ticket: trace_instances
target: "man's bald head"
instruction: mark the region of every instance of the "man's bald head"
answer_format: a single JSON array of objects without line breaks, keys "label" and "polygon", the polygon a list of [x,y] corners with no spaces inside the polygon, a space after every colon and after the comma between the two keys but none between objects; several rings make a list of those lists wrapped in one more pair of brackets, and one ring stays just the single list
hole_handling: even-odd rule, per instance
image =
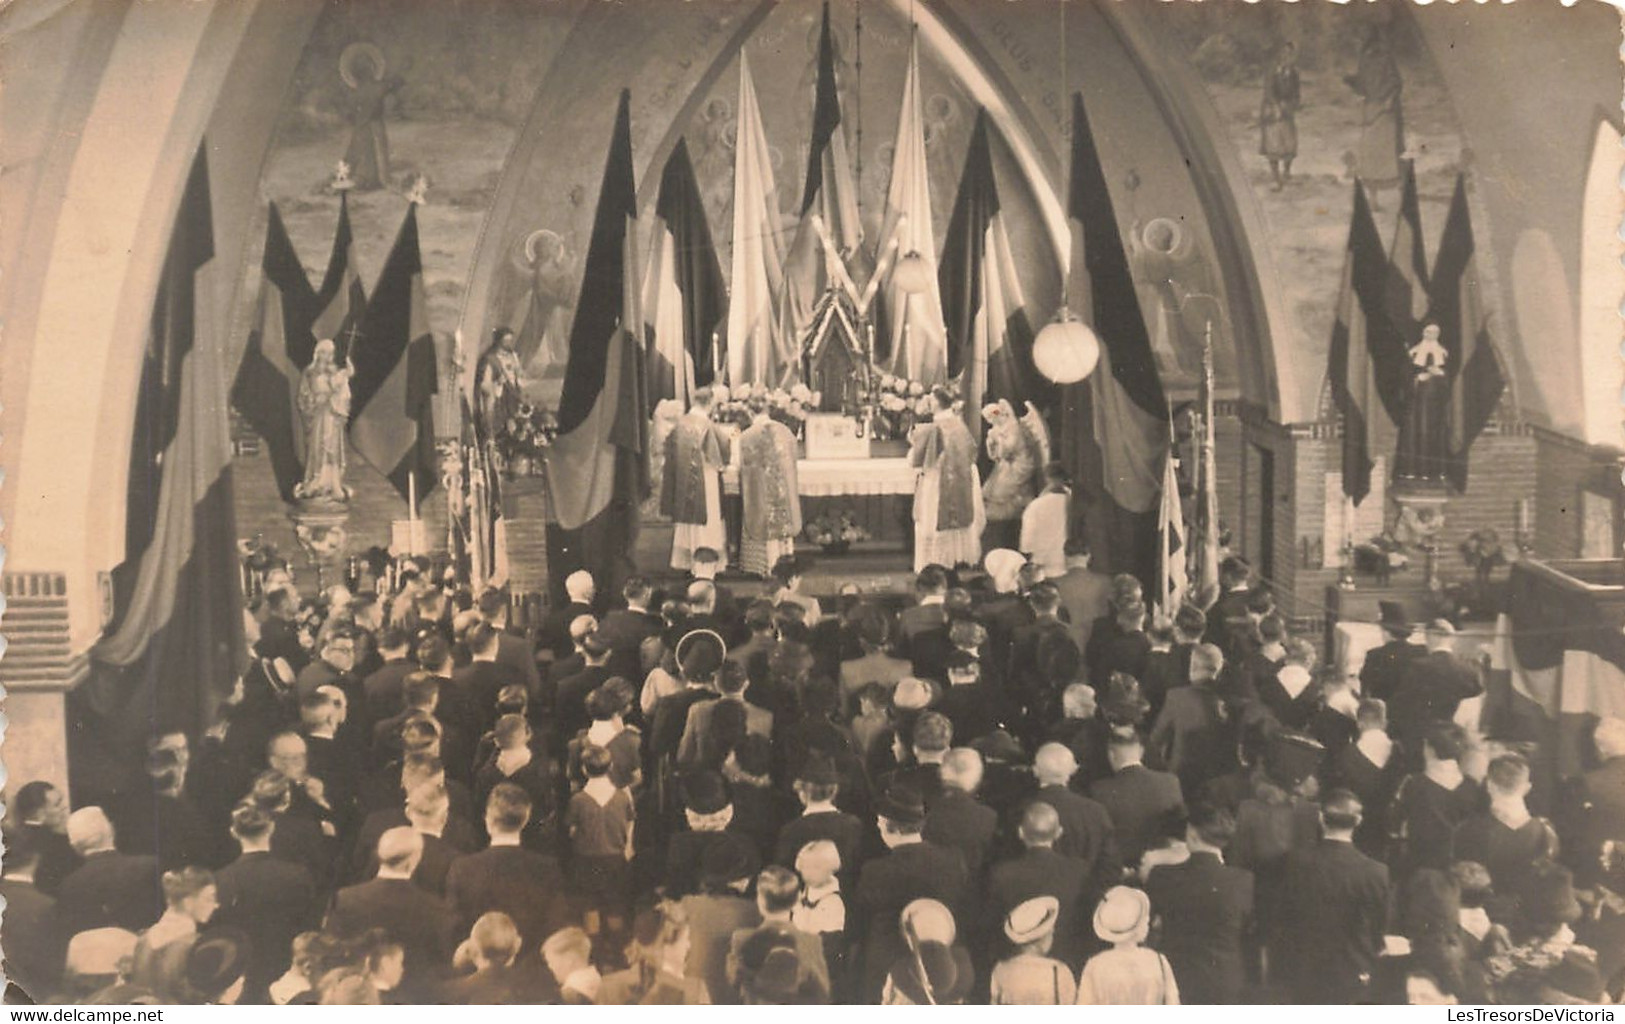
[{"label": "man's bald head", "polygon": [[1034,771],[1041,785],[1065,785],[1078,770],[1078,764],[1072,751],[1061,743],[1048,743],[1039,748],[1035,756]]},{"label": "man's bald head", "polygon": [[1039,800],[1030,804],[1023,814],[1018,833],[1025,846],[1032,848],[1052,846],[1057,840],[1062,832],[1058,813],[1050,803]]},{"label": "man's bald head", "polygon": [[115,840],[114,828],[101,807],[91,806],[75,811],[67,818],[67,837],[74,850],[82,856],[113,848]]},{"label": "man's bald head", "polygon": [[716,586],[708,580],[695,580],[689,584],[686,593],[687,602],[693,609],[707,612],[713,610],[716,599]]},{"label": "man's bald head", "polygon": [[958,747],[948,752],[941,765],[940,774],[945,786],[954,788],[966,793],[974,794],[981,784],[984,773],[984,766],[981,756],[976,750],[966,747]]},{"label": "man's bald head", "polygon": [[415,870],[421,858],[424,845],[422,835],[410,826],[399,826],[385,831],[378,840],[377,851],[381,869],[408,876]]}]

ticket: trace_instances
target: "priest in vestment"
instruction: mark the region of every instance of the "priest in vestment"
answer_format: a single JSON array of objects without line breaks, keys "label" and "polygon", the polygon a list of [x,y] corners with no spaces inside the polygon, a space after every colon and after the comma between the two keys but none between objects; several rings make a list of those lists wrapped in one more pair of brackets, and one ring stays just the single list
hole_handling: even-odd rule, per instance
[{"label": "priest in vestment", "polygon": [[977,446],[963,420],[953,411],[953,397],[940,387],[933,392],[937,408],[931,422],[917,427],[911,435],[910,464],[921,472],[917,480],[914,505],[915,541],[914,571],[918,573],[928,565],[936,564],[951,568],[960,564],[978,564],[981,557],[981,538],[986,522],[982,490],[975,467]]},{"label": "priest in vestment", "polygon": [[661,513],[674,523],[671,568],[686,571],[692,567],[694,552],[703,547],[714,550],[722,561],[718,569],[726,567],[727,535],[722,509],[720,475],[730,458],[730,441],[710,416],[713,397],[710,389],[702,387],[694,393],[690,410],[680,420],[667,439],[663,477]]},{"label": "priest in vestment", "polygon": [[750,400],[753,423],[740,435],[740,490],[743,508],[740,556],[740,566],[743,571],[766,577],[780,558],[794,553],[794,539],[803,527],[798,487],[796,440],[789,428],[769,416],[767,397],[759,395]]}]

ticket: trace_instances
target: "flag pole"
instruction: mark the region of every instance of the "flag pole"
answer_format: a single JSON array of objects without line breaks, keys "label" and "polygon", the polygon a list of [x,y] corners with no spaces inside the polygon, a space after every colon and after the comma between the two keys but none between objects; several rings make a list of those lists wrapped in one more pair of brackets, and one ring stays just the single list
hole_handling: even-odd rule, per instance
[{"label": "flag pole", "polygon": [[416,544],[416,529],[418,517],[418,509],[416,475],[416,467],[412,467],[409,471],[409,544],[414,549],[413,553],[418,554],[415,550]]}]

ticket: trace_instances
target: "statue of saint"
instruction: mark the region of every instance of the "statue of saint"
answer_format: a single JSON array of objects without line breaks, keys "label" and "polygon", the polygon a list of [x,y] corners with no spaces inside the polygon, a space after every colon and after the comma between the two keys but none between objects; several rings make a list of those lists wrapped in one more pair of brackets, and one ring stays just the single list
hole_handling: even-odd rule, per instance
[{"label": "statue of saint", "polygon": [[346,426],[350,413],[352,368],[336,365],[334,343],[330,338],[317,341],[311,363],[303,372],[298,393],[298,407],[305,426],[305,468],[302,481],[295,487],[295,496],[302,500],[343,503],[348,501],[351,493],[343,481],[346,464]]},{"label": "statue of saint", "polygon": [[1438,481],[1445,479],[1448,461],[1448,420],[1449,382],[1447,372],[1448,352],[1439,341],[1440,329],[1436,324],[1429,324],[1424,328],[1421,340],[1409,349],[1411,377],[1407,408],[1401,426],[1395,468],[1396,480]]},{"label": "statue of saint", "polygon": [[510,432],[510,421],[518,414],[524,395],[524,382],[514,331],[505,327],[498,327],[493,332],[493,343],[481,357],[476,372],[480,436],[485,439],[496,439]]}]

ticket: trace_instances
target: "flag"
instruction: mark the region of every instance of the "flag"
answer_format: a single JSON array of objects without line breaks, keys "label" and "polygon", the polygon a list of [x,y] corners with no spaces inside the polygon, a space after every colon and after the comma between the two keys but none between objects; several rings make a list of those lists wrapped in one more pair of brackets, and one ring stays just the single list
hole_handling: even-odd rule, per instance
[{"label": "flag", "polygon": [[797,229],[785,262],[782,298],[780,302],[779,362],[791,377],[800,369],[800,347],[815,318],[816,306],[824,291],[831,285],[826,245],[813,221],[820,221],[829,242],[844,254],[855,252],[863,237],[845,144],[834,65],[828,0],[823,6],[811,143]]},{"label": "flag", "polygon": [[1066,388],[1062,397],[1062,456],[1069,472],[1082,487],[1088,543],[1103,571],[1136,575],[1151,591],[1157,567],[1156,524],[1162,480],[1158,469],[1170,445],[1169,413],[1116,216],[1081,94],[1074,94],[1068,207],[1072,245],[1068,276],[1068,303],[1096,331],[1100,345],[1100,361],[1088,380]]},{"label": "flag", "polygon": [[366,308],[367,296],[361,281],[347,206],[347,193],[341,193],[341,207],[333,246],[321,286],[317,293],[317,316],[311,328],[311,348],[297,353],[295,363],[302,368],[311,362],[315,340],[330,339],[335,341],[335,360],[340,363],[348,359],[350,348]]},{"label": "flag", "polygon": [[439,483],[433,412],[438,385],[437,357],[424,290],[415,202],[410,206],[360,322],[352,353],[352,411],[348,434],[356,451],[407,497],[415,490],[420,499]]},{"label": "flag", "polygon": [[1203,354],[1203,374],[1199,398],[1200,412],[1198,436],[1193,439],[1198,449],[1195,528],[1192,533],[1192,562],[1195,570],[1190,586],[1192,601],[1203,610],[1210,609],[1221,593],[1219,577],[1219,520],[1216,479],[1214,381],[1211,333],[1210,328],[1205,339]]},{"label": "flag", "polygon": [[1506,385],[1479,296],[1475,260],[1475,244],[1467,200],[1465,178],[1459,174],[1434,267],[1430,291],[1430,306],[1426,320],[1440,327],[1440,343],[1448,352],[1447,370],[1451,373],[1448,476],[1458,492],[1466,491],[1469,448],[1494,413]]},{"label": "flag", "polygon": [[1032,366],[1033,336],[1005,230],[992,167],[989,122],[985,109],[978,114],[946,236],[938,272],[947,332],[946,370],[950,377],[961,377],[966,419],[974,436],[981,439],[983,404],[1009,399],[1020,414],[1022,402],[1035,395],[1036,373]]},{"label": "flag", "polygon": [[726,290],[685,139],[680,138],[662,173],[656,207],[650,259],[643,285],[644,330],[647,341],[648,400],[651,404],[665,398],[678,398],[686,408],[694,387],[711,385],[716,375],[714,336],[727,304]]},{"label": "flag", "polygon": [[778,383],[784,375],[778,322],[774,305],[783,285],[783,246],[771,158],[751,75],[743,51],[740,55],[740,82],[735,154],[730,292],[728,305],[725,362],[729,384]]},{"label": "flag", "polygon": [[302,367],[294,353],[304,352],[308,363],[313,347],[310,325],[316,311],[317,294],[311,286],[286,231],[277,205],[270,203],[256,320],[231,392],[231,402],[264,441],[281,498],[290,502],[294,499],[293,488],[302,479],[304,431],[297,410],[297,395]]},{"label": "flag", "polygon": [[925,292],[906,293],[895,283],[895,261],[881,291],[877,319],[885,326],[877,332],[875,359],[889,359],[892,373],[930,386],[945,382],[947,375],[947,340],[937,267],[919,78],[917,29],[911,39],[908,69],[900,111],[881,244],[887,245],[896,240],[896,260],[915,253],[929,270],[929,287]]},{"label": "flag", "polygon": [[130,756],[138,766],[144,739],[169,729],[200,735],[244,666],[243,605],[231,487],[231,456],[223,335],[206,324],[214,248],[208,165],[205,144],[198,151],[180,203],[153,306],[148,349],[137,405],[125,564],[119,568],[129,585],[116,589],[114,621],[91,651],[92,673],[83,694],[104,735],[87,737],[91,749]]},{"label": "flag", "polygon": [[488,445],[478,438],[475,419],[467,393],[460,393],[462,423],[460,472],[447,475],[452,489],[448,496],[453,557],[460,570],[466,569],[471,586],[476,593],[487,586],[500,587],[507,582],[509,567],[506,546],[506,526],[503,513],[501,481]]},{"label": "flag", "polygon": [[1189,586],[1184,520],[1177,473],[1177,460],[1171,451],[1165,456],[1159,513],[1158,531],[1160,539],[1161,567],[1158,594],[1159,607],[1164,614],[1172,616],[1184,602]]},{"label": "flag", "polygon": [[1428,305],[1429,277],[1421,227],[1419,202],[1413,161],[1406,161],[1397,224],[1388,254],[1386,274],[1381,295],[1383,316],[1368,323],[1368,343],[1374,355],[1379,353],[1376,383],[1379,397],[1394,423],[1401,421],[1409,401],[1409,348],[1420,338]]},{"label": "flag", "polygon": [[[1382,372],[1373,337],[1388,321],[1382,302],[1389,265],[1382,254],[1380,238],[1362,185],[1356,183],[1347,252],[1329,354],[1328,377],[1333,399],[1343,422],[1342,479],[1344,493],[1357,505],[1368,495],[1373,464],[1369,449],[1369,439],[1381,401],[1379,381]],[[1399,365],[1397,377],[1403,383],[1404,365]]]},{"label": "flag", "polygon": [[644,321],[639,307],[639,278],[636,265],[636,209],[628,91],[622,90],[584,268],[585,278],[570,335],[563,394],[558,415],[559,435],[547,451],[546,461],[555,520],[549,524],[549,560],[557,596],[562,596],[562,581],[573,571],[586,568],[604,590],[616,589],[633,569],[631,558],[638,528],[640,503],[649,493],[646,435],[649,413],[640,345],[630,330]]}]

